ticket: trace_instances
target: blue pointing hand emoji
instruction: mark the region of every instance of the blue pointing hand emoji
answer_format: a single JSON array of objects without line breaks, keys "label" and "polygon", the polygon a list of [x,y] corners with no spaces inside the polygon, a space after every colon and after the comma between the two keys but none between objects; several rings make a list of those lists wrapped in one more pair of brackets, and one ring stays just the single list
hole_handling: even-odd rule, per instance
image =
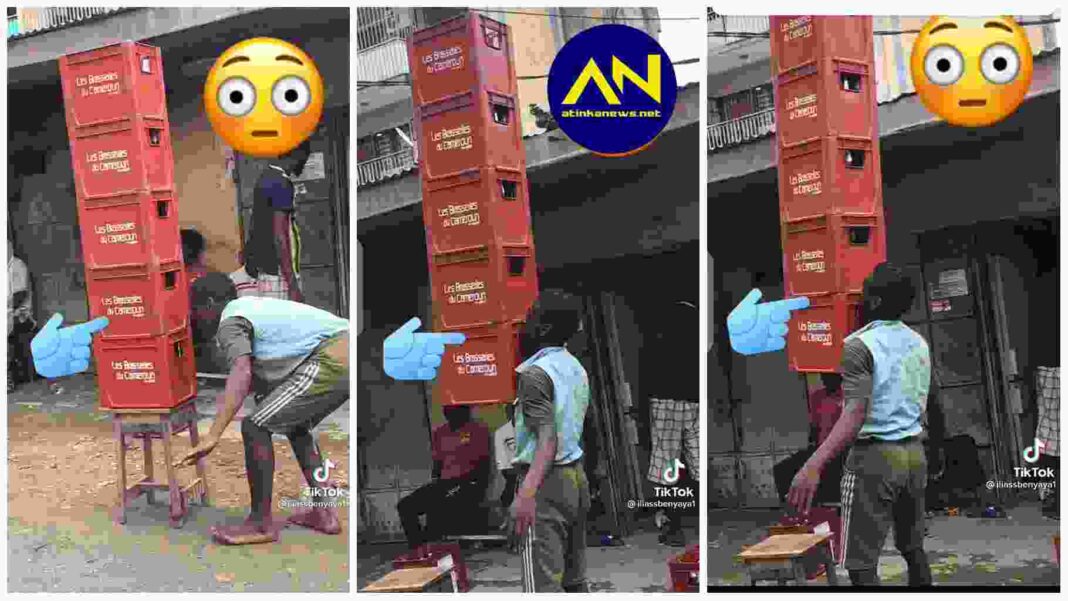
[{"label": "blue pointing hand emoji", "polygon": [[757,304],[762,295],[759,289],[753,288],[728,316],[727,323],[730,343],[733,350],[744,355],[752,355],[781,350],[786,346],[785,337],[788,331],[787,323],[790,318],[791,311],[809,308],[810,303],[808,297],[800,297],[767,303]]},{"label": "blue pointing hand emoji", "polygon": [[92,335],[106,328],[109,323],[108,317],[100,317],[85,323],[63,328],[59,328],[63,321],[62,315],[57,313],[52,316],[31,342],[31,353],[36,371],[42,376],[48,378],[57,378],[83,372],[88,369],[91,350]]},{"label": "blue pointing hand emoji", "polygon": [[395,379],[403,381],[420,380],[426,381],[435,379],[447,344],[462,344],[466,339],[465,335],[459,332],[441,333],[415,333],[421,324],[421,319],[414,317],[388,336],[384,343],[384,367],[386,374]]}]

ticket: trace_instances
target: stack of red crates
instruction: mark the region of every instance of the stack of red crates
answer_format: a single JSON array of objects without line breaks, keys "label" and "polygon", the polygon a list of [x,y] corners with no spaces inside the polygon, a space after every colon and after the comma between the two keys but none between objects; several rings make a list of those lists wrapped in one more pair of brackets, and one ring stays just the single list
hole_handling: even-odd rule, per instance
[{"label": "stack of red crates", "polygon": [[94,339],[94,355],[97,361],[100,404],[109,408],[174,408],[196,394],[196,380],[189,326],[189,296],[182,258],[174,183],[173,161],[160,49],[131,41],[61,57],[59,63],[73,166],[90,315],[109,317],[110,325]]},{"label": "stack of red crates", "polygon": [[775,100],[780,209],[786,296],[808,296],[812,307],[797,313],[791,323],[787,349],[790,369],[801,372],[831,372],[837,369],[844,337],[858,326],[861,286],[874,267],[885,259],[885,236],[877,114],[872,18],[859,16],[771,16],[772,69]]},{"label": "stack of red crates", "polygon": [[517,332],[538,292],[525,159],[513,56],[513,41],[507,26],[473,11],[413,33],[408,43],[414,109],[418,125],[419,157],[435,331],[459,331],[467,335],[467,343],[446,350],[434,395],[442,404],[479,404],[511,402],[514,397],[516,362],[518,358]]}]

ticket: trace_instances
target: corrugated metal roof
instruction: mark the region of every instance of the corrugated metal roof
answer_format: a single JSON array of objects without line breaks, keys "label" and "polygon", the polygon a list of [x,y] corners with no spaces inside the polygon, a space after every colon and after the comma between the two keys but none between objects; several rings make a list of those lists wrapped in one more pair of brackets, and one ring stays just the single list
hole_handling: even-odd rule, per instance
[{"label": "corrugated metal roof", "polygon": [[23,7],[18,9],[16,17],[8,19],[8,38],[9,42],[56,30],[77,26],[124,11],[138,10],[137,8],[117,7]]}]

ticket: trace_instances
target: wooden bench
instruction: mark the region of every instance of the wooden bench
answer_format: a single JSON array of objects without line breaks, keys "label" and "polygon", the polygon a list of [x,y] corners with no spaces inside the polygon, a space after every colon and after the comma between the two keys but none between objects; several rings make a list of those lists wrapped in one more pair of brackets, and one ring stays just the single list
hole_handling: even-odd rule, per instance
[{"label": "wooden bench", "polygon": [[435,567],[416,567],[393,570],[378,580],[365,587],[361,592],[399,593],[404,592],[459,592],[454,579],[451,576],[453,572],[452,566],[437,566]]},{"label": "wooden bench", "polygon": [[837,585],[837,577],[830,548],[830,534],[794,533],[785,533],[772,535],[755,545],[744,550],[738,556],[745,566],[749,585],[754,586],[760,581],[772,580],[783,586],[789,582],[801,585],[806,583],[804,559],[815,556],[824,564],[829,585]]}]

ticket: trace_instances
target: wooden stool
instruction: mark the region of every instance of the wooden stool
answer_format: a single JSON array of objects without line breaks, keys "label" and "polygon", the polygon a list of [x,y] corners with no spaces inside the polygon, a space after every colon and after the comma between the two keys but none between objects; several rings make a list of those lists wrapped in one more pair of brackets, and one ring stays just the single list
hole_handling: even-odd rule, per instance
[{"label": "wooden stool", "polygon": [[[196,492],[202,505],[207,505],[209,501],[204,457],[196,462],[197,478],[183,488],[179,486],[174,464],[176,460],[173,453],[173,436],[187,430],[191,444],[194,448],[199,442],[195,401],[191,399],[174,408],[144,409],[107,408],[103,410],[111,413],[118,457],[118,477],[117,481],[118,503],[113,518],[116,524],[126,524],[126,509],[129,503],[143,494],[147,494],[149,503],[154,503],[153,490],[164,489],[168,490],[170,507],[169,518],[170,526],[177,528],[183,524],[188,512],[188,495]],[[144,454],[144,476],[131,486],[127,487],[126,457],[126,437],[142,440]],[[154,474],[152,439],[162,439],[166,478],[165,482],[155,481]]]},{"label": "wooden stool", "polygon": [[837,576],[830,549],[830,533],[822,534],[774,534],[755,545],[744,550],[739,556],[745,565],[749,583],[753,587],[760,580],[776,580],[781,586],[791,581],[801,585],[807,582],[803,560],[813,555],[819,558],[824,564],[829,585],[837,585]]},{"label": "wooden stool", "polygon": [[454,578],[450,578],[452,571],[452,566],[436,566],[432,567],[416,567],[394,570],[364,588],[361,592],[459,592]]}]

